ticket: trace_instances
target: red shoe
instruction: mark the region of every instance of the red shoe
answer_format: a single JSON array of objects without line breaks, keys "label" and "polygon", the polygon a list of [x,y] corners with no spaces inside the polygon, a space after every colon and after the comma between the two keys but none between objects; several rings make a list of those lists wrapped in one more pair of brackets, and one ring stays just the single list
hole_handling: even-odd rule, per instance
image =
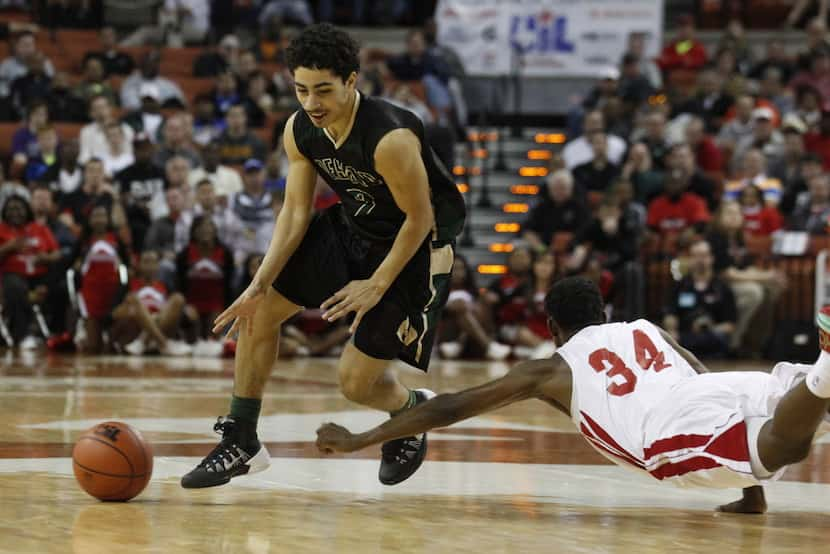
[{"label": "red shoe", "polygon": [[235,356],[236,348],[236,340],[232,339],[225,339],[223,347],[223,351],[222,358],[232,358]]}]

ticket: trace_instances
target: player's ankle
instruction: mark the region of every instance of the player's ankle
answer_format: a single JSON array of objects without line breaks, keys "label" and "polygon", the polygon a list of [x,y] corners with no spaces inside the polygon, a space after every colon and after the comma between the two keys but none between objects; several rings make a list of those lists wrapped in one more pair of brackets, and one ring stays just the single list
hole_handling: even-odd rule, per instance
[{"label": "player's ankle", "polygon": [[240,397],[233,394],[231,402],[229,414],[239,425],[250,425],[255,431],[261,408],[262,400],[259,398]]}]

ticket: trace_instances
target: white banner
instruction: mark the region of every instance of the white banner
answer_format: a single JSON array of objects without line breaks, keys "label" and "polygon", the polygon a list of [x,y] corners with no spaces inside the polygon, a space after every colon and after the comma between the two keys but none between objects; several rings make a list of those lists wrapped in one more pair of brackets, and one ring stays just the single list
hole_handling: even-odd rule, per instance
[{"label": "white banner", "polygon": [[439,43],[456,50],[470,75],[503,75],[517,73],[528,76],[597,76],[601,69],[618,66],[630,33],[642,33],[646,38],[646,56],[658,56],[662,36],[663,0],[440,0],[436,12]]}]

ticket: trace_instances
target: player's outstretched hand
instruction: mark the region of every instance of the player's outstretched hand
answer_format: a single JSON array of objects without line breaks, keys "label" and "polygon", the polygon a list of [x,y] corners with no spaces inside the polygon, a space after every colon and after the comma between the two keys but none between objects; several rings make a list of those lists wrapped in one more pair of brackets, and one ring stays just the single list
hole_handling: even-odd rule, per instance
[{"label": "player's outstretched hand", "polygon": [[366,280],[356,280],[352,281],[324,302],[321,307],[324,311],[322,318],[330,322],[336,321],[351,312],[356,312],[356,316],[350,328],[350,333],[354,334],[363,316],[379,302],[386,291],[370,279]]},{"label": "player's outstretched hand", "polygon": [[339,425],[332,423],[324,423],[317,431],[317,439],[316,444],[320,452],[329,454],[335,452],[351,452],[359,449],[355,435],[345,428]]},{"label": "player's outstretched hand", "polygon": [[244,325],[249,336],[252,335],[253,327],[252,320],[260,303],[265,296],[265,289],[253,282],[227,309],[217,316],[214,322],[213,332],[218,333],[231,322],[233,323],[226,336],[231,337]]}]

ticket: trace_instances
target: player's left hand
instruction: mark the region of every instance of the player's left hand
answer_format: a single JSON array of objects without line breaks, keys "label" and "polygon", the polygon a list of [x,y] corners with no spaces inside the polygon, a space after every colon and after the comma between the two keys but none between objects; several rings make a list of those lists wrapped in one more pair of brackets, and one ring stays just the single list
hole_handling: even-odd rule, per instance
[{"label": "player's left hand", "polygon": [[324,311],[322,318],[327,321],[332,322],[337,320],[351,312],[356,312],[356,316],[350,327],[350,333],[354,334],[363,316],[377,304],[384,295],[385,290],[370,279],[366,280],[356,280],[352,281],[324,302],[321,307]]},{"label": "player's left hand", "polygon": [[316,444],[320,452],[329,454],[335,452],[351,452],[359,449],[359,444],[357,443],[356,436],[347,429],[339,425],[332,423],[325,423],[318,428]]}]

